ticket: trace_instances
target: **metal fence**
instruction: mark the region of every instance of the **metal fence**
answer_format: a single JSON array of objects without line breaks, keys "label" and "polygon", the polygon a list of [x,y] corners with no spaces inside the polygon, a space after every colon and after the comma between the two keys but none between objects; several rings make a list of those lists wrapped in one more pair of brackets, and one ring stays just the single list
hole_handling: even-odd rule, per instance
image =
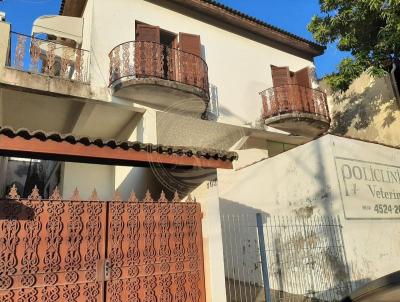
[{"label": "metal fence", "polygon": [[252,215],[239,215],[223,214],[221,218],[223,235],[226,288],[228,301],[294,301],[338,301],[352,290],[343,243],[340,220],[336,217],[313,217],[307,218],[287,216],[277,216],[273,217],[262,214]]},{"label": "metal fence", "polygon": [[7,65],[12,68],[28,72],[42,74],[82,82],[89,82],[90,51],[72,47],[52,41],[13,32],[11,32],[10,41],[10,53]]},{"label": "metal fence", "polygon": [[221,216],[223,240],[224,260],[227,299],[229,302],[238,301],[263,301],[264,293],[262,273],[256,224],[256,217],[253,215],[237,215],[225,214]]}]

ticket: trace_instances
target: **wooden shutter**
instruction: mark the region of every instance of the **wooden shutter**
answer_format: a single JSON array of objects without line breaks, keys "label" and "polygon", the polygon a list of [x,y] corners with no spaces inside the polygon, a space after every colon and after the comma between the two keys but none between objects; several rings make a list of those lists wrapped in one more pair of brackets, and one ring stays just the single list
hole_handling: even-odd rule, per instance
[{"label": "wooden shutter", "polygon": [[179,33],[179,50],[182,50],[179,53],[179,65],[177,75],[177,80],[187,84],[199,87],[203,87],[204,77],[204,72],[202,62],[200,58],[201,56],[201,45],[200,36],[186,33]]},{"label": "wooden shutter", "polygon": [[313,99],[312,94],[312,92],[310,88],[312,87],[309,73],[309,69],[310,68],[306,67],[295,72],[295,76],[297,84],[298,97],[296,99],[297,109],[302,111],[314,113],[315,112]]},{"label": "wooden shutter", "polygon": [[160,44],[160,29],[159,27],[143,24],[137,24],[136,29],[135,57],[135,69],[136,77],[163,77],[163,67],[164,63],[162,59],[162,47]]},{"label": "wooden shutter", "polygon": [[290,72],[288,67],[281,67],[271,66],[272,78],[273,82],[273,86],[276,87],[282,86],[290,84]]},{"label": "wooden shutter", "polygon": [[154,26],[143,24],[137,24],[136,29],[136,41],[143,41],[160,43],[160,28],[156,26]]},{"label": "wooden shutter", "polygon": [[200,36],[186,33],[179,33],[179,49],[186,52],[199,56],[201,56],[201,45]]},{"label": "wooden shutter", "polygon": [[301,86],[309,88],[311,88],[311,80],[309,74],[309,68],[307,67],[295,72],[296,83]]}]

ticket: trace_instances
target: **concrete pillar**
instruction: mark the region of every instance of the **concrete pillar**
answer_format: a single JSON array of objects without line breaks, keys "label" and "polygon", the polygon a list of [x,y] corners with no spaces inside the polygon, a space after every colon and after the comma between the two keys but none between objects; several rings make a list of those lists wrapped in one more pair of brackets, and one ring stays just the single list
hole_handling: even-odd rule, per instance
[{"label": "concrete pillar", "polygon": [[11,25],[8,23],[4,22],[0,22],[0,40],[1,38],[0,45],[0,70],[4,68],[8,59],[9,55],[9,50],[10,42],[9,44],[10,38],[10,33]]},{"label": "concrete pillar", "polygon": [[224,263],[222,234],[219,204],[219,196],[217,182],[213,181],[206,181],[192,192],[192,196],[196,198],[196,201],[200,203],[203,216],[202,224],[203,240],[204,264],[206,292],[206,302],[225,302],[226,300]]}]

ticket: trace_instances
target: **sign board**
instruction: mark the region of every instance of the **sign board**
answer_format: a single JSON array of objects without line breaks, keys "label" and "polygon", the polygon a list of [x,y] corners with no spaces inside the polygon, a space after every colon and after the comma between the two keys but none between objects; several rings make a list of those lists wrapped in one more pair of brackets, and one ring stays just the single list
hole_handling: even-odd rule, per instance
[{"label": "sign board", "polygon": [[400,219],[400,166],[389,165],[381,163],[365,161],[341,157],[335,157],[335,162],[344,212],[346,218],[361,219]]}]

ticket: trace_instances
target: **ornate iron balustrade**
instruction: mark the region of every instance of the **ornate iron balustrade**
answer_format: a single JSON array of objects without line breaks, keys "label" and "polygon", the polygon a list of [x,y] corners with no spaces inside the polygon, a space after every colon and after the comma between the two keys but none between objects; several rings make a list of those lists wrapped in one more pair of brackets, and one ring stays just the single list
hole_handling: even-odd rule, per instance
[{"label": "ornate iron balustrade", "polygon": [[153,42],[135,41],[128,41],[117,46],[109,52],[110,64],[110,86],[122,79],[156,78],[174,81],[200,88],[209,94],[208,69],[206,62],[201,57],[161,44]]},{"label": "ornate iron balustrade", "polygon": [[329,121],[330,120],[327,102],[327,98],[325,93],[319,90],[292,84],[294,85],[285,85],[277,87],[273,87],[260,92],[263,106],[263,119],[286,113],[306,113],[315,114],[324,117]]},{"label": "ornate iron balustrade", "polygon": [[11,32],[10,49],[10,56],[7,65],[12,68],[24,71],[58,77],[81,82],[89,82],[89,72],[90,52],[86,50],[71,47],[52,41],[29,36],[19,33]]}]

